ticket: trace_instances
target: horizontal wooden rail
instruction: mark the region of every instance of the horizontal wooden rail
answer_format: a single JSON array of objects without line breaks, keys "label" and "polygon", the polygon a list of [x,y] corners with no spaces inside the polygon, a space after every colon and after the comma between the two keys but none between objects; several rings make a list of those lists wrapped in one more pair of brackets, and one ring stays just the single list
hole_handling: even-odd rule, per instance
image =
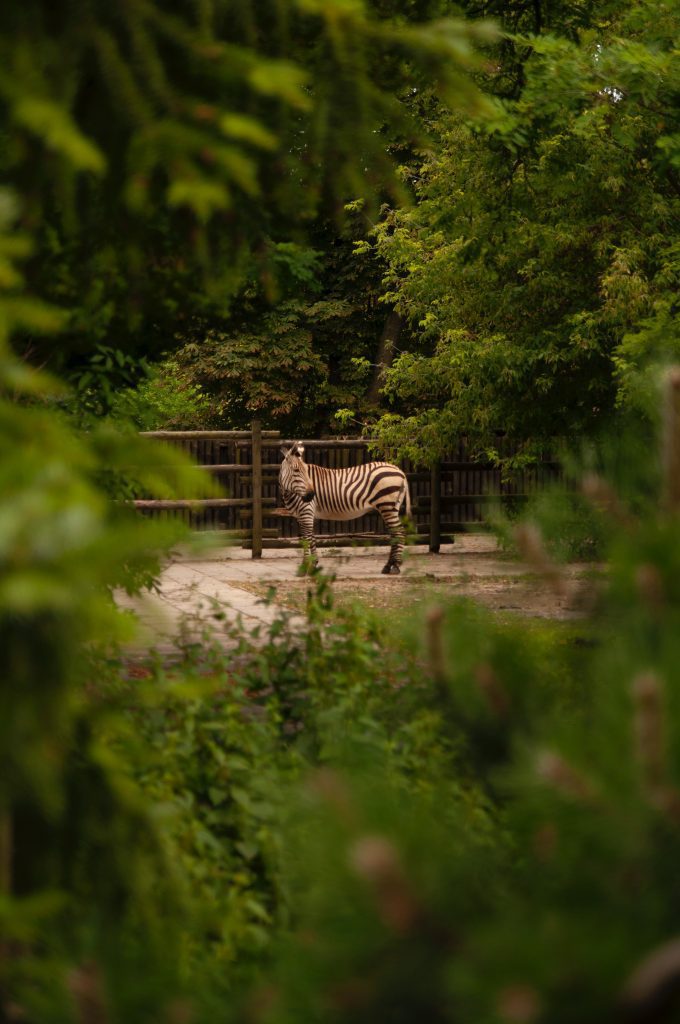
[{"label": "horizontal wooden rail", "polygon": [[[202,431],[188,430],[184,431],[164,430],[141,432],[141,436],[157,439],[178,440],[236,440],[245,439],[250,444],[251,430],[242,431],[226,430]],[[262,431],[263,438],[270,439],[278,438],[278,431]]]},{"label": "horizontal wooden rail", "polygon": [[[245,473],[244,480],[250,481],[249,471],[251,467],[249,463],[233,463],[231,464],[196,464],[194,468],[214,472],[238,472]],[[492,471],[494,467],[468,463],[453,464],[450,469],[443,465],[442,472],[453,472],[457,470],[475,471],[479,470],[487,472]],[[405,470],[405,475],[409,481],[420,481],[429,480],[431,474],[429,470]],[[263,463],[262,468],[263,472],[274,474],[279,472],[281,463]],[[552,464],[540,463],[541,469]],[[356,468],[352,465],[338,468]]]},{"label": "horizontal wooden rail", "polygon": [[[281,440],[283,439],[272,440],[270,435],[263,431],[263,449],[269,450],[274,447],[279,446],[289,446],[294,443],[298,443],[309,449],[316,448],[324,449],[335,448],[366,448],[367,443],[372,443],[364,440],[352,439],[328,439],[324,440],[314,439],[297,439]],[[237,440],[237,447],[245,446],[249,446],[249,442],[246,439],[242,440]]]},{"label": "horizontal wooden rail", "polygon": [[[269,505],[274,499],[263,499],[267,503],[267,507],[263,508],[263,518],[279,518],[284,517],[291,518],[295,518],[294,514],[283,508],[270,508]],[[251,519],[252,515],[251,508],[243,508],[239,510],[239,518],[243,520]]]},{"label": "horizontal wooden rail", "polygon": [[[502,493],[472,494],[441,495],[441,505],[480,504],[506,501],[510,499],[524,501],[533,496],[527,493],[519,493],[506,492]],[[429,497],[415,499],[412,503],[413,512],[424,512],[430,508]]]},{"label": "horizontal wooden rail", "polygon": [[[220,539],[231,540],[249,540],[252,536],[252,532],[249,528],[239,529],[231,528],[217,531]],[[278,528],[263,528],[262,533],[263,537],[268,538],[277,538],[279,534]]]},{"label": "horizontal wooden rail", "polygon": [[[195,508],[199,509],[240,507],[252,504],[252,498],[212,498],[206,499],[138,499],[131,502],[137,509],[188,509]],[[276,499],[262,499],[264,504],[274,504]]]},{"label": "horizontal wooden rail", "polygon": [[[330,535],[315,535],[316,542],[318,547],[340,547],[347,548],[380,545],[387,546],[390,542],[389,536],[371,533],[364,534]],[[279,538],[265,539],[262,545],[268,549],[282,549],[295,548],[299,546],[299,538],[295,537]],[[442,532],[440,539],[441,543],[454,543],[454,537],[452,533]],[[465,524],[456,524],[456,532],[460,532],[465,528]],[[247,550],[249,546],[247,542],[243,545]],[[329,567],[331,563],[326,562],[324,567]],[[426,543],[424,539],[417,543]]]},{"label": "horizontal wooden rail", "polygon": [[[223,464],[196,464],[193,468],[215,472],[239,472],[243,473],[251,469],[250,464],[238,463]],[[280,468],[280,463],[262,464],[262,470],[267,471],[278,472]],[[249,482],[251,478],[250,473],[247,477]]]}]

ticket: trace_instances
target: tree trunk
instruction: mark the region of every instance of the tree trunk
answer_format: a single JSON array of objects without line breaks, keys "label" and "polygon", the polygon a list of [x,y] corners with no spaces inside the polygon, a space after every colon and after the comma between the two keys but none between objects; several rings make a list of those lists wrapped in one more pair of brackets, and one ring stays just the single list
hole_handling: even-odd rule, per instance
[{"label": "tree trunk", "polygon": [[401,315],[392,309],[387,317],[380,337],[376,354],[374,374],[367,396],[369,403],[379,404],[379,391],[382,384],[383,373],[393,362],[397,342],[401,332],[403,321]]}]

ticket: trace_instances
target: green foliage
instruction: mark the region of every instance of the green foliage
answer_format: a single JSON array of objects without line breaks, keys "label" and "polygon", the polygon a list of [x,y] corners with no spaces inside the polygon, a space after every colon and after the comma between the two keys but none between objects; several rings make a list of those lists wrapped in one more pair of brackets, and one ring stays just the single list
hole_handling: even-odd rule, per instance
[{"label": "green foliage", "polygon": [[[388,211],[374,233],[376,252],[387,264],[385,297],[413,324],[415,340],[386,374],[384,392],[394,410],[376,426],[386,445],[426,459],[446,448],[463,431],[483,446],[497,428],[523,440],[539,440],[558,431],[571,437],[599,432],[615,413],[649,406],[649,385],[663,362],[677,353],[673,306],[678,285],[677,240],[678,200],[677,174],[673,166],[675,111],[678,90],[677,11],[665,4],[648,0],[642,5],[619,4],[611,13],[591,4],[590,23],[576,41],[553,34],[527,39],[520,86],[512,98],[496,99],[494,114],[479,125],[437,110],[433,116],[444,148],[404,168],[416,190],[417,204],[411,211]],[[491,74],[490,90],[505,88],[507,68],[500,53],[497,84]]]},{"label": "green foliage", "polygon": [[659,390],[667,367],[676,363],[680,357],[680,337],[677,316],[671,303],[659,301],[653,316],[639,324],[637,330],[624,336],[613,357],[617,387],[617,405],[624,409],[633,411],[653,423],[657,424],[660,410],[658,399]]},{"label": "green foliage", "polygon": [[295,763],[276,743],[276,715],[253,714],[252,699],[237,678],[225,678],[223,664],[211,677],[204,662],[200,671],[190,663],[183,665],[180,683],[177,672],[155,679],[146,701],[140,699],[139,684],[129,690],[127,701],[132,704],[129,736],[122,747],[136,768],[135,776],[148,803],[163,808],[163,833],[168,855],[176,865],[187,902],[195,915],[195,927],[184,934],[185,971],[196,974],[209,969],[212,984],[226,990],[269,950],[275,933],[286,921],[288,906],[280,869],[282,784]]},{"label": "green foliage", "polygon": [[[616,433],[606,433],[594,441],[585,441],[577,448],[562,447],[557,453],[561,466],[561,479],[533,494],[527,503],[491,517],[494,530],[507,549],[517,551],[515,533],[517,524],[539,523],[548,552],[557,562],[608,559],[618,532],[612,530],[611,516],[619,525],[656,518],[661,488],[661,461],[657,454],[657,430],[651,425],[660,418],[652,415],[650,402],[648,418],[632,418],[620,425]],[[658,384],[654,396],[655,410],[662,408]]]},{"label": "green foliage", "polygon": [[3,269],[0,296],[0,487],[3,497],[0,525],[0,927],[4,953],[0,970],[0,1004],[5,1018],[17,1004],[28,1019],[68,1022],[86,998],[99,1007],[111,997],[121,1018],[149,1015],[179,994],[179,909],[169,864],[143,801],[104,739],[107,711],[87,691],[111,673],[106,658],[121,641],[131,638],[133,623],[116,611],[111,592],[117,587],[135,592],[154,583],[162,555],[181,535],[172,523],[144,524],[125,503],[111,501],[100,486],[102,473],[127,478],[132,465],[139,484],[152,492],[175,494],[174,485],[198,497],[212,488],[171,451],[154,451],[137,436],[127,436],[103,421],[81,436],[53,406],[65,393],[62,385],[47,375],[28,370],[8,350],[12,330],[54,331],[63,320],[57,311],[24,295],[18,263],[33,251],[24,238],[11,230],[19,209],[4,192],[2,228]]},{"label": "green foliage", "polygon": [[133,384],[148,373],[148,362],[144,359],[135,359],[118,349],[113,349],[101,343],[96,346],[85,367],[66,375],[66,379],[73,389],[63,404],[77,422],[86,423],[109,414],[120,400],[121,388],[125,394],[130,391]]},{"label": "green foliage", "polygon": [[[614,1013],[627,978],[640,959],[672,935],[677,910],[671,876],[678,856],[675,676],[680,663],[677,582],[680,551],[676,518],[637,516],[621,494],[614,519],[604,510],[601,485],[595,518],[605,526],[612,560],[594,621],[560,628],[499,621],[465,601],[388,622],[356,606],[334,608],[332,578],[310,577],[306,615],[281,614],[269,628],[247,635],[236,625],[225,636],[186,647],[183,661],[138,666],[89,659],[79,667],[81,729],[71,786],[88,813],[76,829],[77,869],[66,882],[45,859],[25,860],[66,894],[77,928],[64,947],[57,909],[40,919],[44,953],[31,955],[28,974],[6,964],[2,980],[16,1003],[49,1019],[68,1020],[62,978],[87,956],[98,965],[91,985],[121,1018],[186,998],[196,1019],[241,1019],[256,1004],[267,1021],[314,1020],[513,1019],[516,1005],[565,1023]],[[135,850],[131,877],[122,883],[96,843],[106,819],[107,857]],[[69,716],[49,707],[52,744]],[[11,905],[30,944],[37,925]],[[124,915],[107,902],[121,887],[127,894]],[[109,943],[93,928],[91,908],[102,914]],[[36,999],[35,974],[39,969],[47,978]],[[576,969],[580,984],[565,1001]],[[139,976],[143,948],[144,986],[130,980]],[[49,780],[60,791],[52,759]]]},{"label": "green foliage", "polygon": [[[151,770],[146,757],[139,770],[159,801],[173,803],[165,838],[191,879],[191,889],[219,913],[206,945],[200,927],[191,934],[194,969],[215,980],[219,964],[235,956],[227,976],[241,981],[230,998],[235,1020],[267,990],[264,1019],[403,1020],[404,1014],[445,1021],[469,1014],[479,1020],[511,1019],[513,1005],[542,1006],[552,1019],[568,1021],[609,1013],[635,961],[672,932],[675,909],[663,879],[677,852],[677,825],[661,821],[673,804],[650,804],[645,794],[645,752],[630,739],[636,711],[623,682],[645,666],[670,679],[677,663],[673,557],[653,590],[638,590],[639,565],[650,566],[677,546],[676,526],[645,526],[620,539],[600,627],[575,634],[499,624],[464,602],[429,616],[428,626],[411,618],[398,645],[386,627],[357,608],[334,612],[328,580],[311,580],[306,627],[284,615],[265,637],[242,638],[236,670],[221,678],[220,693],[179,706],[171,689],[133,716],[155,751]],[[244,914],[265,919],[269,941],[257,953]],[[626,900],[620,881],[634,873],[641,898]],[[562,995],[577,964],[580,981],[578,994]],[[202,671],[221,677],[203,653]],[[596,949],[586,939],[594,931],[604,937]],[[206,994],[193,995],[199,1019]]]},{"label": "green foliage", "polygon": [[26,335],[15,342],[35,361],[82,371],[93,340],[126,354],[159,356],[179,327],[209,313],[220,316],[249,275],[262,243],[274,234],[284,251],[298,244],[299,226],[342,211],[343,202],[362,194],[376,202],[384,187],[395,197],[400,190],[385,135],[419,136],[421,129],[400,96],[422,82],[470,110],[485,102],[464,70],[476,64],[471,45],[491,32],[458,20],[440,21],[435,31],[400,3],[379,12],[340,0],[282,5],[270,0],[255,7],[247,0],[226,0],[172,8],[154,1],[111,6],[99,0],[57,10],[40,0],[4,8],[0,20],[0,128],[6,141],[0,165],[5,181],[26,199],[25,228],[35,239],[32,285],[68,314],[67,329],[58,352]]},{"label": "green foliage", "polygon": [[[266,1021],[313,1020],[514,1020],[519,1013],[529,1020],[627,1019],[661,997],[661,980],[654,970],[635,991],[628,983],[633,969],[657,949],[659,971],[665,942],[673,937],[677,907],[671,879],[678,853],[676,734],[678,723],[675,689],[678,662],[677,521],[608,527],[615,541],[611,580],[594,627],[571,637],[493,624],[487,616],[459,604],[443,618],[431,615],[427,632],[414,624],[417,673],[404,688],[385,690],[372,678],[350,726],[344,716],[344,673],[332,676],[331,717],[318,705],[312,676],[297,744],[323,752],[323,771],[313,772],[292,806],[286,868],[298,926],[282,940],[273,970],[264,970],[261,983],[270,993],[262,1013]],[[333,724],[331,747],[318,744],[318,729]],[[303,736],[316,717],[313,747]]]},{"label": "green foliage", "polygon": [[[562,486],[556,486],[531,497],[526,508],[521,510],[521,521],[540,522],[546,546],[551,556],[559,562],[601,560],[606,556],[610,533],[609,524],[585,496],[573,490],[567,490]],[[512,538],[516,522],[504,520],[497,525],[499,534],[510,548],[515,548]]]},{"label": "green foliage", "polygon": [[[0,484],[4,499],[0,523],[0,751],[0,848],[0,921],[5,947],[31,952],[3,957],[0,983],[5,1006],[20,991],[22,1007],[32,1020],[72,1020],[66,983],[69,972],[82,973],[85,986],[90,963],[97,963],[91,986],[105,985],[115,992],[121,1015],[148,1012],[166,997],[163,991],[178,962],[177,932],[169,924],[175,902],[168,868],[147,811],[120,764],[102,742],[102,709],[87,691],[99,674],[93,655],[131,637],[133,624],[116,611],[110,591],[117,586],[132,592],[152,584],[158,573],[160,554],[181,536],[173,523],[142,524],[131,509],[108,500],[97,482],[102,465],[124,477],[131,462],[137,465],[136,475],[146,488],[174,494],[174,481],[198,496],[207,490],[189,467],[173,453],[150,454],[149,446],[104,424],[80,438],[49,409],[16,405],[0,397],[0,439],[3,451]],[[129,980],[144,964],[146,981],[135,986]]]},{"label": "green foliage", "polygon": [[[672,291],[677,282],[677,135],[672,105],[677,93],[676,12],[662,3],[559,3],[565,36],[541,35],[542,4],[504,4],[513,30],[538,35],[487,42],[495,96],[479,129],[437,107],[432,94],[480,108],[482,95],[459,78],[481,33],[459,23],[424,21],[447,12],[445,2],[204,3],[171,11],[155,3],[47,5],[30,0],[0,13],[1,167],[11,187],[0,191],[0,790],[0,1017],[64,1024],[77,1020],[475,1021],[648,1019],[667,995],[654,960],[643,995],[625,986],[636,964],[675,935],[678,913],[680,554],[677,514],[657,515],[658,473],[651,458],[630,472],[636,499],[597,478],[588,491],[612,559],[593,621],[565,632],[497,622],[464,602],[398,623],[333,607],[331,582],[313,575],[305,617],[280,616],[269,630],[231,631],[229,651],[203,641],[174,664],[133,665],[119,650],[133,624],[112,605],[111,590],[151,585],[176,532],[142,521],[109,493],[199,496],[211,488],[180,460],[97,417],[106,406],[146,424],[205,414],[204,398],[234,424],[257,411],[311,430],[335,403],[359,409],[381,319],[374,277],[352,291],[373,257],[320,219],[306,240],[298,229],[357,195],[379,197],[396,149],[419,202],[410,212],[385,212],[374,247],[386,267],[386,309],[395,304],[423,338],[423,349],[402,354],[388,375],[390,442],[426,460],[463,426],[483,440],[499,422],[521,436],[591,429],[618,402],[644,411],[657,365],[674,352]],[[82,435],[53,406],[70,403],[61,384],[12,355],[9,342],[30,361],[62,363],[79,383]],[[413,113],[444,141],[443,154],[401,148]],[[184,353],[138,383],[140,355],[164,352],[180,334]],[[536,566],[561,582],[535,537]],[[585,517],[585,504],[574,498],[565,517]],[[619,439],[616,458],[625,465],[633,449]],[[311,393],[294,395],[303,374]]]},{"label": "green foliage", "polygon": [[204,429],[212,425],[218,413],[199,385],[192,384],[176,361],[170,358],[148,370],[148,375],[135,387],[127,387],[113,395],[109,411],[114,419],[122,419],[134,424],[139,430],[176,429]]},{"label": "green foliage", "polygon": [[324,381],[324,365],[321,355],[314,350],[312,335],[298,302],[282,305],[261,318],[258,332],[229,336],[221,332],[211,331],[197,343],[189,342],[178,354],[178,360],[187,377],[199,387],[211,391],[220,407],[222,423],[241,427],[255,416],[264,413],[267,423],[278,423],[295,410],[297,416]]},{"label": "green foliage", "polygon": [[[349,229],[342,234],[331,224],[317,224],[312,234],[314,248],[291,243],[270,243],[262,252],[259,270],[245,287],[228,320],[219,324],[214,320],[196,324],[176,357],[184,378],[209,396],[215,421],[224,426],[245,426],[257,415],[269,426],[291,435],[313,435],[329,430],[332,411],[340,404],[351,401],[363,409],[370,380],[366,370],[371,368],[386,313],[378,303],[380,268],[371,260],[356,254]],[[351,231],[364,232],[362,220],[351,216]]]},{"label": "green foliage", "polygon": [[[212,488],[180,459],[100,420],[147,368],[146,357],[166,350],[178,328],[227,303],[257,263],[258,245],[280,224],[274,255],[284,275],[313,288],[315,256],[286,236],[285,225],[307,223],[317,210],[339,208],[347,197],[388,187],[391,162],[381,131],[405,129],[407,120],[392,83],[382,84],[379,56],[399,69],[397,90],[422,71],[444,90],[454,87],[461,102],[481,102],[460,68],[474,63],[466,47],[479,34],[461,23],[444,23],[439,33],[339,2],[262,7],[226,0],[174,10],[152,3],[52,5],[33,0],[0,12],[0,170],[0,419],[2,512],[0,516],[0,912],[3,956],[0,968],[0,1016],[43,1021],[177,1019],[199,936],[184,955],[181,872],[168,854],[185,844],[192,859],[183,881],[197,881],[210,827],[222,841],[238,828],[243,830],[242,864],[251,857],[256,801],[238,818],[238,786],[228,790],[222,811],[218,776],[210,786],[212,765],[194,782],[217,814],[186,830],[173,846],[118,758],[127,741],[119,712],[120,666],[110,664],[117,644],[131,635],[132,621],[115,610],[111,590],[153,585],[161,555],[178,537],[168,523],[143,524],[120,498],[140,489],[161,496],[202,496]],[[234,898],[226,956],[262,945],[267,902],[252,900],[248,880]],[[237,857],[224,866],[214,858],[225,909]],[[65,370],[77,393],[69,398],[60,382],[26,363]],[[196,756],[215,754],[196,710]],[[253,758],[260,748],[249,738],[238,751]],[[74,418],[89,429],[79,436],[70,425]],[[137,409],[151,403],[143,385]],[[199,399],[190,381],[184,398]],[[53,407],[63,402],[72,421]]]}]

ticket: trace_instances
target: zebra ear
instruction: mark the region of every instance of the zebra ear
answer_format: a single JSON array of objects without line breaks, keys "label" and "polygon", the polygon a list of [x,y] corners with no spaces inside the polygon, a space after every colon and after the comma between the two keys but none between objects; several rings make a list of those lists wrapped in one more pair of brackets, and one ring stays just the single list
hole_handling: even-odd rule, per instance
[{"label": "zebra ear", "polygon": [[284,458],[287,458],[291,451],[291,450],[284,448],[286,447],[282,447],[281,446],[280,451]]}]

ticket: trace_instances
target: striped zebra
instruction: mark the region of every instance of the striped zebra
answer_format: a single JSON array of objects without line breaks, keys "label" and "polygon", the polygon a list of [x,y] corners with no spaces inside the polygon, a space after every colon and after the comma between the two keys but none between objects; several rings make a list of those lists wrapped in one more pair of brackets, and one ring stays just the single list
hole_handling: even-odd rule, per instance
[{"label": "striped zebra", "polygon": [[379,512],[391,537],[389,559],[382,570],[383,574],[399,574],[404,548],[404,530],[398,513],[405,500],[407,516],[412,512],[407,480],[403,471],[396,466],[386,462],[374,462],[342,469],[332,469],[305,463],[303,445],[296,441],[288,451],[282,448],[283,460],[278,474],[282,499],[286,508],[297,520],[306,559],[316,563],[316,544],[314,534],[314,519],[345,521],[358,518],[366,513]]}]

